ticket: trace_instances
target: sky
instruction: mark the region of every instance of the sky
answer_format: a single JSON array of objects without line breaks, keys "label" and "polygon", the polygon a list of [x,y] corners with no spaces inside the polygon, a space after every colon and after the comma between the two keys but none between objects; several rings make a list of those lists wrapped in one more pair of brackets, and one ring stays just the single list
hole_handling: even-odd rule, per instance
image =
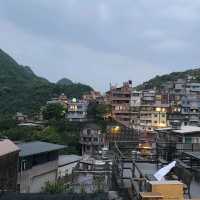
[{"label": "sky", "polygon": [[96,90],[104,91],[109,88],[110,83],[119,85],[126,80],[133,80],[134,85],[139,84],[157,75],[199,67],[200,61],[200,53],[199,49],[200,39],[200,0],[85,0],[0,0],[0,48],[8,53],[20,64],[27,65],[31,67],[36,74],[55,82],[64,77],[66,77],[74,81],[91,85]]}]

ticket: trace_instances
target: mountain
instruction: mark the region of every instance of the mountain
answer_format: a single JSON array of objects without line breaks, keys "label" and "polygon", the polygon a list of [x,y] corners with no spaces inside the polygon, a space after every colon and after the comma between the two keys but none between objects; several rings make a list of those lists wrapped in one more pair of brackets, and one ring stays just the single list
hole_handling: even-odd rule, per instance
[{"label": "mountain", "polygon": [[139,89],[151,89],[157,87],[155,88],[160,88],[165,84],[170,81],[174,81],[178,79],[185,79],[190,78],[194,80],[192,81],[199,82],[200,82],[200,68],[196,68],[198,69],[191,69],[181,72],[173,72],[169,74],[162,75],[160,76],[158,75],[148,81],[147,81],[142,84],[137,86],[136,88]]},{"label": "mountain", "polygon": [[54,84],[43,78],[39,77],[32,71],[30,67],[20,65],[10,56],[0,49],[0,115],[5,114],[12,114],[18,112],[22,112],[27,113],[34,112],[39,110],[41,106],[45,104],[47,100],[62,93],[65,93],[69,97],[79,97],[83,95],[83,94],[92,90],[91,86],[84,85],[80,83],[78,84],[64,85]]},{"label": "mountain", "polygon": [[61,85],[65,85],[66,86],[74,84],[73,83],[70,79],[64,78],[60,80],[55,84]]}]

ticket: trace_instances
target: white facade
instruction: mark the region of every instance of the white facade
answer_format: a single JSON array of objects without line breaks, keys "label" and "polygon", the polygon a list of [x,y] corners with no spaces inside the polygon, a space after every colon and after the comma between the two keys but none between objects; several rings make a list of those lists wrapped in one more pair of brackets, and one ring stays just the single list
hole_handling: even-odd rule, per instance
[{"label": "white facade", "polygon": [[140,106],[141,104],[142,92],[138,91],[133,91],[131,95],[131,103],[130,101],[131,106],[130,104],[131,107],[136,106]]},{"label": "white facade", "polygon": [[22,171],[18,173],[18,183],[20,186],[20,192],[23,193],[37,193],[41,192],[43,187],[45,187],[46,182],[51,182],[51,183],[56,181],[57,175],[58,163],[56,159],[55,161],[53,161],[42,164],[35,166],[28,170]]},{"label": "white facade", "polygon": [[86,120],[87,114],[88,102],[84,100],[73,100],[68,102],[68,111],[66,115],[67,119],[69,119],[69,121],[79,121],[81,122]]},{"label": "white facade", "polygon": [[81,156],[75,155],[61,155],[59,156],[58,167],[58,177],[60,177],[61,178],[72,174],[72,171],[74,168],[82,158]]}]

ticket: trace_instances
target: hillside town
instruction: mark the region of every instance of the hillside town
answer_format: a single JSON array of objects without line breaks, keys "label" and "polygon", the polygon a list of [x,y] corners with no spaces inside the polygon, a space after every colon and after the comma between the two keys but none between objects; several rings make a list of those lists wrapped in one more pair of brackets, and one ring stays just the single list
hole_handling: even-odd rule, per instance
[{"label": "hillside town", "polygon": [[[66,154],[69,145],[58,144],[42,141],[13,141],[5,137],[0,140],[0,192],[18,192],[22,194],[40,193],[63,194],[92,194],[98,192],[105,193],[107,199],[136,199],[149,200],[153,199],[164,200],[172,199],[177,200],[199,198],[200,164],[200,83],[196,82],[191,76],[186,79],[178,79],[163,85],[158,88],[151,88],[147,85],[141,90],[133,86],[131,81],[124,82],[121,87],[110,85],[110,90],[103,95],[95,90],[85,94],[80,98],[69,98],[64,94],[48,100],[38,113],[31,117],[20,112],[16,114],[15,119],[19,127],[46,129],[49,120],[58,114],[52,111],[52,106],[62,107],[59,118],[80,127],[78,142],[81,148],[79,154]],[[88,114],[99,105],[103,106],[107,109],[102,114],[101,119],[106,123],[105,127],[98,121],[99,116]]]}]

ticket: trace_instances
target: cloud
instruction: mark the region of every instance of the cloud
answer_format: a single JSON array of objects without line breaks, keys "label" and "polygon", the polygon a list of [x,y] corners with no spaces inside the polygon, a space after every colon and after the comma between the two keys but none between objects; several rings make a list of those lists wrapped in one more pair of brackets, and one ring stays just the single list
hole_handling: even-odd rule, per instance
[{"label": "cloud", "polygon": [[187,69],[198,65],[199,61],[199,49],[198,45],[200,41],[199,36],[200,28],[198,25],[200,20],[200,16],[199,12],[200,4],[199,0],[188,1],[182,0],[167,0],[163,1],[157,0],[123,0],[86,0],[82,1],[74,0],[61,0],[57,1],[41,0],[7,0],[0,2],[0,48],[5,50],[13,56],[21,63],[31,66],[38,74],[46,77],[53,81],[65,76],[75,80],[90,84],[97,89],[104,90],[108,85],[110,81],[117,83],[123,82],[126,79],[133,79],[135,84],[139,83],[158,74]]}]

